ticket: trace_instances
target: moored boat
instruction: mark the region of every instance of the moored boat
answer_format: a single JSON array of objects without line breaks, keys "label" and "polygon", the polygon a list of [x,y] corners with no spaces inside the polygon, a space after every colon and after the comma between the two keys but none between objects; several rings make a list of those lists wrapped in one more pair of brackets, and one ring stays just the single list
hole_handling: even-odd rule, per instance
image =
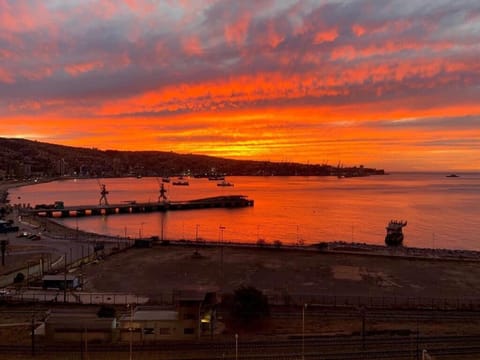
[{"label": "moored boat", "polygon": [[404,236],[402,232],[402,228],[407,225],[407,221],[403,221],[391,220],[386,228],[387,232],[385,239],[385,242],[387,246],[399,246],[403,245],[403,242]]},{"label": "moored boat", "polygon": [[180,179],[177,180],[172,182],[172,185],[179,186],[188,186],[189,184],[190,183],[186,180]]},{"label": "moored boat", "polygon": [[223,182],[217,183],[217,186],[221,186],[225,187],[230,186],[234,186],[234,184],[226,181],[226,180],[221,181]]},{"label": "moored boat", "polygon": [[221,180],[225,180],[225,177],[221,175],[212,175],[208,177],[208,180],[218,181]]},{"label": "moored boat", "polygon": [[184,180],[179,180],[181,181],[176,181],[172,182],[172,185],[179,186],[188,186],[189,184],[189,182]]}]

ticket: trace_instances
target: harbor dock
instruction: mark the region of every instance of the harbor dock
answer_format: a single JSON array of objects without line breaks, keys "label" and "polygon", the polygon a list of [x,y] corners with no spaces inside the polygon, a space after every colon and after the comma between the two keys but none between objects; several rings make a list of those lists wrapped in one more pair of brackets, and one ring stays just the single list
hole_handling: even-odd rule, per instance
[{"label": "harbor dock", "polygon": [[254,205],[254,201],[242,195],[231,195],[227,196],[220,196],[184,201],[166,201],[139,203],[133,201],[119,204],[80,205],[76,206],[67,206],[47,208],[23,209],[24,212],[37,215],[51,218],[56,217],[62,218],[122,214],[130,214],[184,210],[216,208],[234,208],[251,207]]}]

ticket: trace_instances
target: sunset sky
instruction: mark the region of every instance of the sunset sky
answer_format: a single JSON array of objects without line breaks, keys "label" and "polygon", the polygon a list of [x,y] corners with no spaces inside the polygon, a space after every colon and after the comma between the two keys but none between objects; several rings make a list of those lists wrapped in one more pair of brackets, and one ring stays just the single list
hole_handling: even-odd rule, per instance
[{"label": "sunset sky", "polygon": [[326,0],[224,0],[159,0],[0,0],[0,136],[25,138],[66,145],[126,150],[156,150],[203,154],[242,159],[357,165],[395,170],[480,170],[480,0],[374,0],[366,1]]}]

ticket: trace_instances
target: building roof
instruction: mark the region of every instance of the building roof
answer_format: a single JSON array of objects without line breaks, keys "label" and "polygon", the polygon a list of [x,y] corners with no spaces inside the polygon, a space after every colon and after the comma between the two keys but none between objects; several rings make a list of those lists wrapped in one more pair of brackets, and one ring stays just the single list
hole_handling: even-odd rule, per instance
[{"label": "building roof", "polygon": [[81,309],[77,310],[67,309],[54,309],[56,310],[51,310],[45,322],[47,326],[57,328],[73,330],[94,330],[111,329],[116,326],[116,318],[101,318],[97,316],[96,311],[89,309]]},{"label": "building roof", "polygon": [[174,296],[176,301],[185,301],[202,302],[204,301],[206,293],[205,291],[193,290],[185,290],[181,289],[183,290],[176,290]]},{"label": "building roof", "polygon": [[173,321],[178,320],[178,311],[174,311],[172,307],[156,306],[137,306],[131,314],[128,312],[121,316],[121,321],[130,321],[131,316],[133,321]]},{"label": "building roof", "polygon": [[71,274],[67,274],[66,276],[62,274],[57,274],[59,275],[44,275],[42,279],[44,281],[64,281],[66,277],[67,282],[68,281],[72,281],[79,278],[76,276]]},{"label": "building roof", "polygon": [[[155,321],[174,321],[178,319],[178,312],[171,310],[136,310],[133,315],[133,321],[148,321],[150,320]],[[130,320],[127,316],[125,320]]]}]

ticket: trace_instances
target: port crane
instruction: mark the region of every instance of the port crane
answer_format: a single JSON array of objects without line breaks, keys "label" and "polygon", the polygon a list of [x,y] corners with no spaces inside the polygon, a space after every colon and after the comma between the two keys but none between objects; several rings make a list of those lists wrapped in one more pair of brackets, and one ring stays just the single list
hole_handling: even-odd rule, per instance
[{"label": "port crane", "polygon": [[160,181],[157,177],[157,182],[159,183],[160,187],[158,201],[159,203],[163,203],[168,202],[168,200],[166,194],[167,190],[165,188],[163,181]]},{"label": "port crane", "polygon": [[107,191],[106,186],[106,185],[101,183],[99,182],[101,181],[97,180],[98,183],[100,188],[100,194],[101,196],[99,200],[99,206],[103,206],[101,205],[107,206],[109,205],[107,197],[107,194],[109,194],[109,191]]}]

